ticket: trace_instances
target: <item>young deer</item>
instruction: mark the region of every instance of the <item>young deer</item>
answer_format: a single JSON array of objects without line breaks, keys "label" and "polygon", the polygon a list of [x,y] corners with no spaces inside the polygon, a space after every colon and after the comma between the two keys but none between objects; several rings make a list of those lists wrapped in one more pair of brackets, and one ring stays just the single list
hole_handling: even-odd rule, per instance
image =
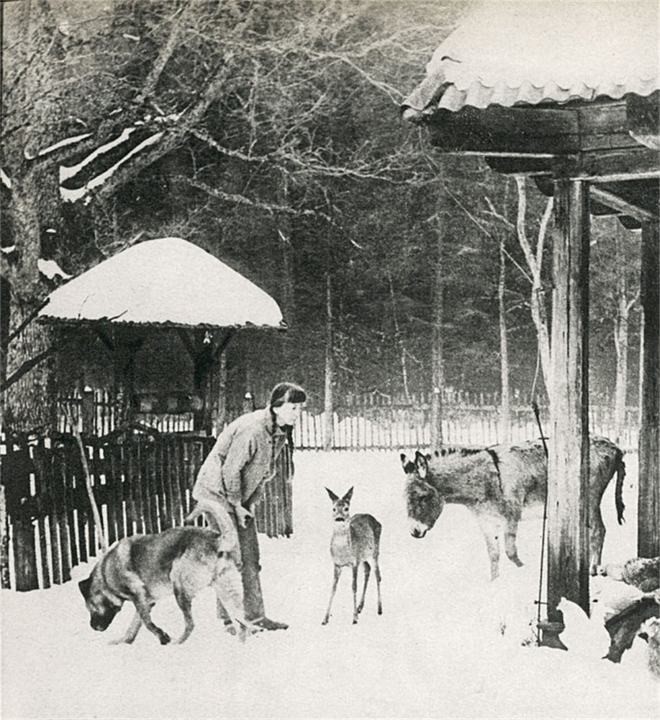
[{"label": "young deer", "polygon": [[[377,583],[378,615],[382,614],[382,608],[380,587],[381,575],[378,561],[381,530],[381,525],[371,514],[358,514],[350,516],[349,510],[350,502],[353,492],[353,487],[341,498],[327,488],[326,489],[333,503],[333,514],[334,526],[331,542],[331,553],[334,565],[334,577],[329,604],[322,625],[327,624],[342,568],[346,566],[352,566],[353,614],[353,624],[357,623],[359,614],[364,606],[365,596],[372,564],[374,568]],[[361,563],[364,567],[364,583],[362,595],[359,605],[357,603],[357,582],[358,568]]]}]

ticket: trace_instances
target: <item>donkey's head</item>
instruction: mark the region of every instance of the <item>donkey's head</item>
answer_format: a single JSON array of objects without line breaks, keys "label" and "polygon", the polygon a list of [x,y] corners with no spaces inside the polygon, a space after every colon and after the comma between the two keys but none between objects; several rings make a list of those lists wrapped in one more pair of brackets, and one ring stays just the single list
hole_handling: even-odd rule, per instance
[{"label": "donkey's head", "polygon": [[409,460],[405,454],[400,455],[402,466],[407,477],[406,490],[407,507],[410,524],[410,531],[413,537],[420,538],[425,536],[426,532],[432,528],[443,510],[445,502],[437,490],[429,481],[428,457],[419,451],[416,452],[414,460]]},{"label": "donkey's head", "polygon": [[327,488],[325,488],[333,504],[332,512],[334,521],[341,522],[348,520],[350,516],[350,503],[353,492],[353,486],[341,498]]}]

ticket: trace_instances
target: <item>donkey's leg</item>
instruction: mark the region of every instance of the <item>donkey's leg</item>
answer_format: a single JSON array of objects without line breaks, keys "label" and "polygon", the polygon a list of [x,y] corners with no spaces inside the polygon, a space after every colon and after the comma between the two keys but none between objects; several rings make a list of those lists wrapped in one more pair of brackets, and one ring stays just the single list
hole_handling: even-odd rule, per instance
[{"label": "donkey's leg", "polygon": [[380,583],[381,585],[381,574],[378,559],[374,557],[374,568],[377,586],[377,611],[380,616],[382,613],[381,590]]},{"label": "donkey's leg", "polygon": [[364,574],[364,581],[363,590],[360,602],[357,608],[358,615],[363,610],[365,599],[366,592],[370,575],[371,568],[369,562],[365,561],[363,562]]},{"label": "donkey's leg", "polygon": [[606,530],[602,518],[599,504],[596,504],[595,508],[591,508],[590,519],[589,545],[590,551],[590,573],[592,576],[597,574],[601,562],[602,550]]},{"label": "donkey's leg", "polygon": [[358,620],[357,597],[357,585],[358,565],[357,563],[352,566],[352,582],[353,604],[353,624],[356,624]]},{"label": "donkey's leg", "polygon": [[485,540],[490,561],[490,570],[491,580],[497,579],[499,572],[499,564],[500,550],[499,545],[498,532],[501,526],[501,522],[492,513],[485,511],[475,511],[478,522]]},{"label": "donkey's leg", "polygon": [[331,608],[334,597],[341,572],[341,566],[334,565],[334,572],[333,583],[329,602],[327,610],[323,621],[322,622],[323,625],[327,624],[330,616]]},{"label": "donkey's leg", "polygon": [[516,544],[519,516],[506,519],[505,540],[505,552],[507,556],[516,566],[520,567],[524,564],[519,558]]}]

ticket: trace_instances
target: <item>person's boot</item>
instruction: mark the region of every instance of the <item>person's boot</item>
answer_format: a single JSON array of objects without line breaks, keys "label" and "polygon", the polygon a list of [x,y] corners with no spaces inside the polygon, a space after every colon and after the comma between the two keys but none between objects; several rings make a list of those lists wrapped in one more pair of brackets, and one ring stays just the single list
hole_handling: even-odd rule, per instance
[{"label": "person's boot", "polygon": [[280,630],[284,630],[288,629],[289,625],[285,623],[276,621],[265,617],[252,621],[253,624],[262,629],[267,631]]}]

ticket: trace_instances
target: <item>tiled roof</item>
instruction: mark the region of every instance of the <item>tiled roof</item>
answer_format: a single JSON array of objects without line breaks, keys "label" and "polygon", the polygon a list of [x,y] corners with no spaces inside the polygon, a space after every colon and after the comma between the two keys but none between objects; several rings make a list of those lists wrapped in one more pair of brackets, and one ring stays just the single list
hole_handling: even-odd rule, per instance
[{"label": "tiled roof", "polygon": [[47,304],[39,313],[40,318],[67,321],[109,321],[116,323],[202,327],[283,326],[282,314],[275,300],[249,280],[196,245],[179,238],[162,238],[139,243],[96,265],[51,293]]},{"label": "tiled roof", "polygon": [[532,0],[497,2],[488,0],[477,7],[437,49],[428,65],[426,78],[411,94],[402,105],[405,115],[411,118],[440,109],[456,111],[467,105],[482,109],[492,105],[510,107],[518,104],[563,103],[573,100],[591,101],[600,97],[618,99],[629,93],[646,96],[660,89],[658,27],[658,0]]}]

